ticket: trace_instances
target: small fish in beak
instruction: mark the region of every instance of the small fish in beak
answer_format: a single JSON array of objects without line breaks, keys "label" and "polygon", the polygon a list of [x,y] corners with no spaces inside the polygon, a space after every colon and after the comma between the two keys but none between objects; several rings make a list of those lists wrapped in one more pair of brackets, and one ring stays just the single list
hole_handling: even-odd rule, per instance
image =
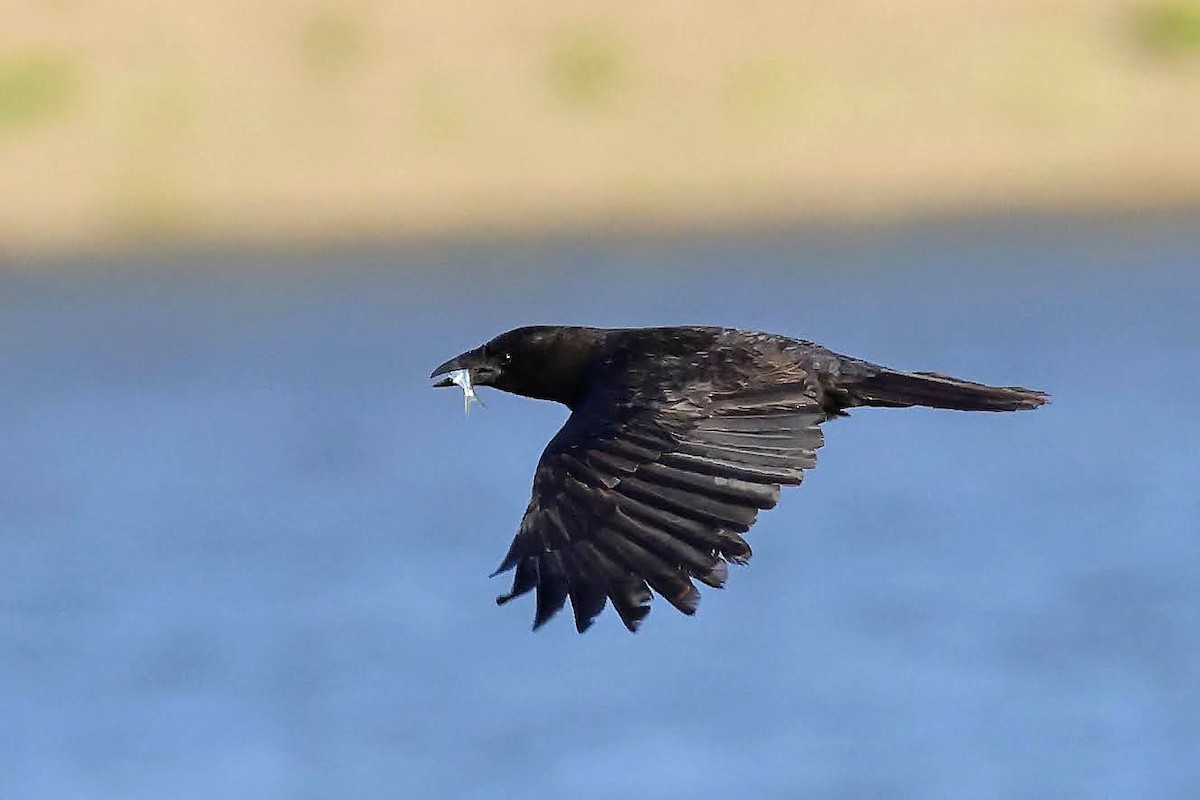
[{"label": "small fish in beak", "polygon": [[486,407],[483,402],[476,393],[471,381],[470,371],[467,369],[459,369],[449,372],[448,379],[452,384],[460,386],[464,393],[464,416],[469,415],[472,405],[477,403],[482,407]]}]

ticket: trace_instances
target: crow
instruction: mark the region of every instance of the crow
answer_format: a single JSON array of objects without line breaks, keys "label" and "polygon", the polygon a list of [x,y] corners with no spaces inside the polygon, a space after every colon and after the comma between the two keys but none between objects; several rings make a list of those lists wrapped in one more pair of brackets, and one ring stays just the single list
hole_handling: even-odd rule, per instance
[{"label": "crow", "polygon": [[[1024,388],[990,386],[931,372],[904,372],[841,355],[812,342],[779,335],[716,327],[672,327],[605,329],[571,326],[530,326],[511,330],[438,366],[429,378],[466,369],[473,384],[567,405],[571,415],[545,449],[536,468],[531,499],[510,548],[493,576],[515,569],[511,590],[496,599],[501,605],[536,588],[535,631],[570,601],[577,631],[584,632],[610,600],[626,629],[635,632],[649,611],[653,592],[686,615],[695,614],[700,596],[693,579],[716,589],[726,583],[728,563],[746,564],[752,553],[744,537],[760,511],[775,506],[782,486],[800,484],[823,442],[820,424],[859,406],[890,407],[922,406],[969,411],[1012,411],[1038,408],[1049,399],[1045,393]],[[448,377],[433,385],[454,385]]]}]

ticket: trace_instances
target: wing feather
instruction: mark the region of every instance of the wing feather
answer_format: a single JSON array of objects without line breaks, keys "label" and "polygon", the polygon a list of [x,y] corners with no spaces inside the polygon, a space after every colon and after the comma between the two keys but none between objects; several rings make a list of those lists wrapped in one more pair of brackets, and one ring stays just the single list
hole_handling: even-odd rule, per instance
[{"label": "wing feather", "polygon": [[622,480],[614,489],[621,496],[642,501],[666,511],[706,524],[715,523],[747,531],[757,515],[757,508],[723,501],[672,486],[646,480],[636,476]]},{"label": "wing feather", "polygon": [[588,541],[579,543],[577,547],[583,561],[601,577],[605,593],[628,630],[635,631],[639,623],[650,611],[649,605],[652,595],[645,579],[627,568],[624,564],[612,558],[597,545],[602,540],[598,538],[595,543]]},{"label": "wing feather", "polygon": [[608,600],[602,580],[603,576],[588,560],[585,550],[587,542],[583,541],[575,543],[562,551],[562,561],[567,577],[567,588],[574,616],[577,631],[582,634],[603,609]]},{"label": "wing feather", "polygon": [[645,549],[664,562],[694,574],[704,573],[712,570],[719,561],[712,547],[697,547],[685,538],[674,534],[664,527],[633,515],[629,509],[623,507],[609,520],[615,532],[626,541]]},{"label": "wing feather", "polygon": [[719,457],[697,453],[678,451],[662,455],[661,463],[704,474],[729,477],[752,482],[786,485],[797,485],[801,483],[803,476],[801,468],[763,466],[726,457]]},{"label": "wing feather", "polygon": [[533,626],[535,630],[540,627],[562,609],[568,597],[568,587],[567,576],[563,567],[561,555],[559,551],[551,551],[539,556],[539,573],[536,594],[535,620]]},{"label": "wing feather", "polygon": [[764,484],[733,478],[694,472],[669,465],[660,461],[643,465],[637,474],[663,486],[672,486],[714,497],[754,506],[759,509],[770,509],[777,503],[780,493],[779,487],[772,484]]},{"label": "wing feather", "polygon": [[652,593],[660,595],[683,614],[694,614],[700,598],[694,580],[719,588],[727,581],[728,563],[745,563],[753,553],[742,535],[752,527],[760,510],[772,509],[779,499],[781,485],[799,485],[823,440],[818,426],[825,418],[812,388],[803,382],[713,397],[700,390],[681,399],[613,403],[612,397],[600,397],[581,405],[547,447],[535,474],[533,496],[517,535],[497,572],[515,568],[511,591],[497,599],[501,604],[536,589],[535,630],[553,616],[570,600],[577,631],[586,630],[610,601],[627,629],[634,631],[649,612]]},{"label": "wing feather", "polygon": [[683,613],[690,615],[695,612],[699,599],[699,593],[691,582],[687,571],[679,566],[673,566],[671,560],[665,560],[615,529],[606,529],[596,543],[631,573],[641,576],[645,583]]}]

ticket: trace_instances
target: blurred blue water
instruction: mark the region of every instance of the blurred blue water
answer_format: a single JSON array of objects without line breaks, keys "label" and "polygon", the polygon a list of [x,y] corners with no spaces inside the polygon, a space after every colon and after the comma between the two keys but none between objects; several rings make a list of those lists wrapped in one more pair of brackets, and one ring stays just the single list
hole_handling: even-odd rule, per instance
[{"label": "blurred blue water", "polygon": [[[1195,221],[1013,221],[875,231],[678,241],[482,244],[282,257],[202,256],[0,274],[0,798],[666,798],[690,796],[889,798],[1193,798],[1200,789],[1200,356],[1200,225]],[[1051,390],[1054,404],[1032,415],[867,410],[829,426],[820,466],[751,532],[756,558],[687,620],[658,602],[640,635],[628,636],[610,611],[582,638],[564,616],[531,635],[531,602],[494,607],[506,579],[488,580],[527,501],[533,464],[565,413],[553,406],[485,392],[490,409],[463,419],[460,394],[427,389],[432,366],[506,328],[533,322],[738,325],[803,336],[875,361]]]}]

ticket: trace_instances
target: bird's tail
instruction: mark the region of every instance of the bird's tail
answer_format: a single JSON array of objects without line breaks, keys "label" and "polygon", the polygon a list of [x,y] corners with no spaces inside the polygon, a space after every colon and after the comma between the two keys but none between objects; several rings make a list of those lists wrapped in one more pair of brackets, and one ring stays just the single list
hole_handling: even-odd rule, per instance
[{"label": "bird's tail", "polygon": [[926,406],[935,408],[972,411],[1010,411],[1034,409],[1048,402],[1049,396],[1043,392],[1019,387],[998,387],[964,380],[933,372],[903,372],[883,368],[855,383],[849,392],[852,405],[895,407]]}]

